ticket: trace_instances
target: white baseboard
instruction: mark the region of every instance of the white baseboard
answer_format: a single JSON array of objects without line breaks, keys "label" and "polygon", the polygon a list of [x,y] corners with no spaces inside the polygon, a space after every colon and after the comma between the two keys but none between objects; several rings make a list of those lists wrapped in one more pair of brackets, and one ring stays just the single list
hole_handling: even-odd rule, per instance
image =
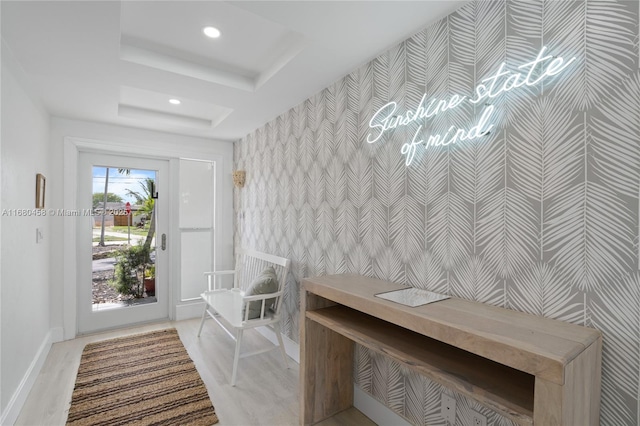
[{"label": "white baseboard", "polygon": [[184,320],[194,318],[198,318],[202,316],[204,308],[204,302],[198,302],[196,303],[192,303],[176,305],[175,310],[176,315],[175,316],[176,321]]},{"label": "white baseboard", "polygon": [[50,330],[45,337],[34,358],[30,364],[21,381],[8,403],[0,418],[0,425],[7,426],[15,423],[38,376],[43,366],[55,337],[56,341],[61,341],[62,328],[56,328]]},{"label": "white baseboard", "polygon": [[[300,364],[300,353],[299,344],[287,337],[288,336],[282,335],[285,351],[289,357],[293,359],[296,363]],[[274,331],[268,327],[259,327],[255,329],[266,338],[274,344],[277,345],[278,343],[276,335]]]},{"label": "white baseboard", "polygon": [[354,407],[360,411],[378,425],[393,426],[410,426],[412,425],[403,418],[381,403],[354,384]]}]

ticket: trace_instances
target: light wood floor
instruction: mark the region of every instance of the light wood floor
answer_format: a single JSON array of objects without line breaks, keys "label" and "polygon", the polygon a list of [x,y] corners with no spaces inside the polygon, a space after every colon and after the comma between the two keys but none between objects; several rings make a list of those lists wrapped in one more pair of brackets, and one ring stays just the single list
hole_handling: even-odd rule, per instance
[{"label": "light wood floor", "polygon": [[[65,424],[82,351],[85,345],[91,342],[172,327],[177,329],[181,339],[205,384],[222,426],[241,426],[264,425],[280,426],[299,424],[298,383],[298,364],[289,359],[289,369],[284,369],[279,351],[273,351],[240,360],[236,387],[229,386],[233,357],[234,343],[212,320],[206,323],[200,338],[196,337],[199,318],[177,322],[165,322],[83,336],[73,340],[54,344],[15,425],[38,426],[53,426]],[[324,426],[376,425],[357,410],[352,408],[320,424]],[[251,330],[244,333],[243,352],[262,348],[270,343],[256,331]]]}]

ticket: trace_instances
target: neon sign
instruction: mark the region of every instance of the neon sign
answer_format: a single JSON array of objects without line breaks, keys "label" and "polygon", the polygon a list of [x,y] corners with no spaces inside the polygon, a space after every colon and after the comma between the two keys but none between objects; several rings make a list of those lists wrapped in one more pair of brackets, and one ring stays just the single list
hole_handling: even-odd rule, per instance
[{"label": "neon sign", "polygon": [[[369,126],[372,130],[367,136],[367,143],[371,144],[380,140],[388,130],[406,126],[420,119],[427,120],[442,112],[454,109],[466,101],[472,104],[477,104],[517,88],[536,85],[544,79],[558,74],[567,68],[576,58],[574,57],[566,61],[561,57],[555,57],[551,55],[545,55],[546,47],[542,47],[535,60],[521,65],[517,68],[522,72],[512,72],[505,69],[506,63],[501,63],[496,73],[482,81],[476,86],[474,98],[469,98],[455,94],[447,99],[434,98],[427,100],[426,92],[422,97],[416,109],[406,111],[403,116],[396,114],[397,103],[392,101],[380,108],[372,117],[369,122]],[[429,135],[425,141],[419,138],[423,125],[419,126],[411,141],[402,145],[401,152],[405,157],[405,163],[408,167],[414,159],[418,146],[422,145],[426,150],[430,147],[446,146],[458,142],[473,140],[489,133],[494,126],[489,120],[494,110],[493,105],[487,105],[476,124],[468,130],[452,126],[444,133]],[[540,66],[542,70],[536,75],[534,71]]]}]

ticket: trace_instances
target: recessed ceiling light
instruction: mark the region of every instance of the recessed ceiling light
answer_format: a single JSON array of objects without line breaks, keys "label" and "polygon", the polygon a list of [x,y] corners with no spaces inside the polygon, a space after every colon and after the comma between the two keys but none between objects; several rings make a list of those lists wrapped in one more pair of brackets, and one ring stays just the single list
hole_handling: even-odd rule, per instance
[{"label": "recessed ceiling light", "polygon": [[172,104],[177,105],[181,104],[181,101],[177,99],[171,99],[168,101]]},{"label": "recessed ceiling light", "polygon": [[211,38],[216,38],[220,37],[221,33],[218,29],[214,27],[209,26],[202,29],[205,35]]}]

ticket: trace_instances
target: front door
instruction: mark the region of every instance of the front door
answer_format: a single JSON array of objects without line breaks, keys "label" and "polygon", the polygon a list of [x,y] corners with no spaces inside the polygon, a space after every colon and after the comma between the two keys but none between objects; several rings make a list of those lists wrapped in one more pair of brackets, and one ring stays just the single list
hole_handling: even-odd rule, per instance
[{"label": "front door", "polygon": [[87,153],[80,153],[79,161],[78,210],[78,333],[86,333],[168,318],[169,297],[166,240],[168,225],[168,161],[134,157]]}]

